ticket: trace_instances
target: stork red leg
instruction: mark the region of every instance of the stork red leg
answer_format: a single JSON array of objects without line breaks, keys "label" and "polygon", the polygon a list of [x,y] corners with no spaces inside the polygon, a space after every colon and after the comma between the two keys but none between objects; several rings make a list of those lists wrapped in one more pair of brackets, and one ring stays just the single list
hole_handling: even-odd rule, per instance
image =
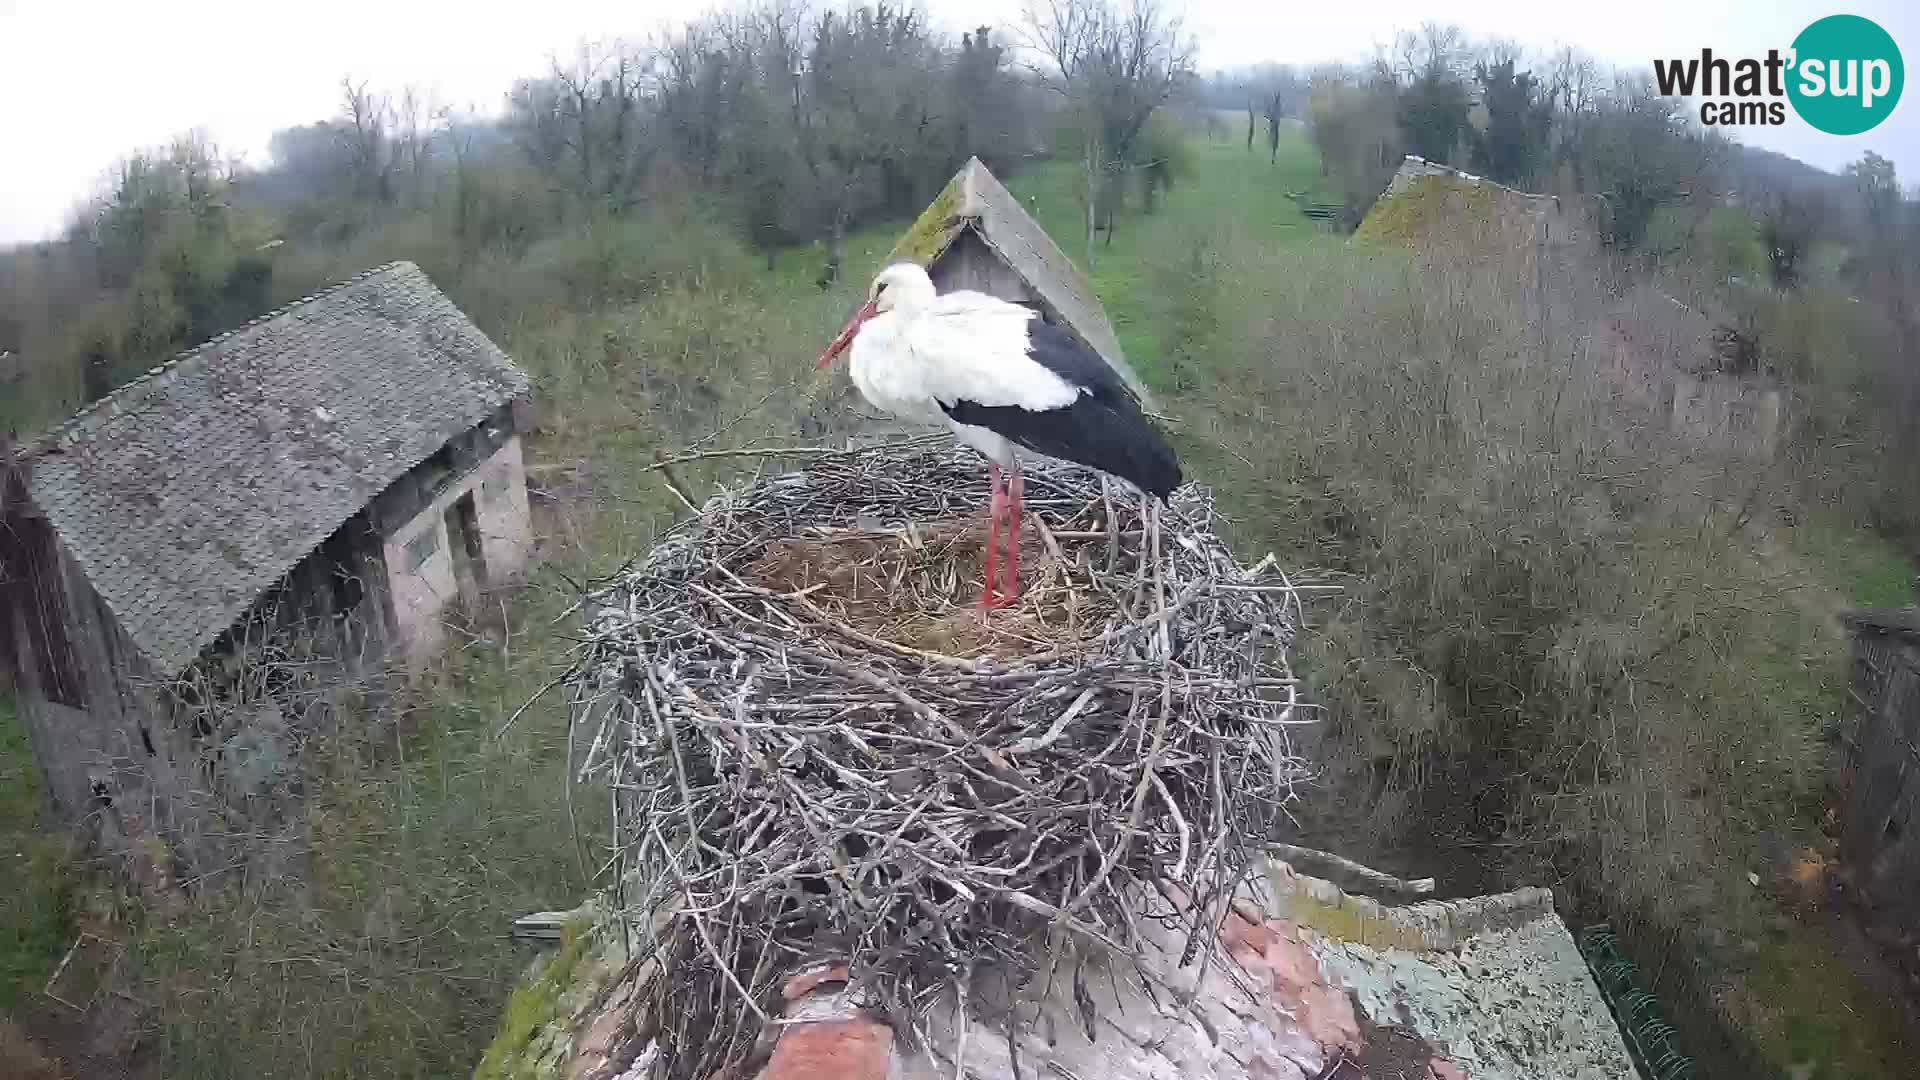
[{"label": "stork red leg", "polygon": [[1003,491],[1000,469],[997,463],[989,462],[990,491],[989,520],[985,558],[984,581],[980,604],[984,608],[990,609],[1002,606],[1003,602],[997,590],[998,558],[1000,520],[1004,512]]},{"label": "stork red leg", "polygon": [[1005,542],[1007,546],[1007,581],[1003,594],[1006,604],[1017,603],[1021,595],[1019,568],[1020,547],[1024,520],[1024,479],[1020,460],[1016,457],[1011,466],[1011,479],[1009,485],[1009,520]]}]

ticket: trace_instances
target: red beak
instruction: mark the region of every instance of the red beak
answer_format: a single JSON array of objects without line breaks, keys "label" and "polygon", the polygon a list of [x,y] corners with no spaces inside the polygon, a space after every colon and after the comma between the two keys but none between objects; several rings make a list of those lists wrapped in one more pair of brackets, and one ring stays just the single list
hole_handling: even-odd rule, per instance
[{"label": "red beak", "polygon": [[836,357],[850,345],[863,323],[875,315],[875,302],[869,301],[857,310],[839,334],[820,357],[817,363],[818,368],[824,368],[830,365]]}]

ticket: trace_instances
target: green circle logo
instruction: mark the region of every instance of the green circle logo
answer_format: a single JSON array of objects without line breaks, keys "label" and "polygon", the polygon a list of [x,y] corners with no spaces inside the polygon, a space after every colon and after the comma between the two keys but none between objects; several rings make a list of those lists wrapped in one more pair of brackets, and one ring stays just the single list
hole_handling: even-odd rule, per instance
[{"label": "green circle logo", "polygon": [[1855,15],[1833,15],[1810,24],[1793,42],[1794,60],[1788,79],[1787,93],[1797,113],[1814,128],[1833,135],[1854,135],[1870,130],[1892,113],[1904,85],[1904,69],[1899,49],[1891,36],[1874,21]]}]

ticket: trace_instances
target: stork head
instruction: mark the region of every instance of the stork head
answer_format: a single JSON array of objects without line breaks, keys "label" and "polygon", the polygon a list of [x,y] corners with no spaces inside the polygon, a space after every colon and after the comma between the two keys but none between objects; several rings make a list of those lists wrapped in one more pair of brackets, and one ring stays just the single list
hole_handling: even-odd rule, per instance
[{"label": "stork head", "polygon": [[929,303],[935,298],[936,290],[925,269],[916,263],[903,262],[888,266],[879,273],[870,286],[865,303],[859,308],[819,359],[818,366],[824,368],[849,346],[863,324],[877,314],[914,309]]}]

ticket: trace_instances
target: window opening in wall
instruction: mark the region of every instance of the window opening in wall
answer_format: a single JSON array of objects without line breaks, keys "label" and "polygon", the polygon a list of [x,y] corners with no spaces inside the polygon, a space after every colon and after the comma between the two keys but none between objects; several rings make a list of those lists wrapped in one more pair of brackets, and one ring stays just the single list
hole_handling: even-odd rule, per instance
[{"label": "window opening in wall", "polygon": [[425,496],[430,499],[444,490],[455,475],[454,450],[452,444],[442,446],[417,468],[415,475]]},{"label": "window opening in wall", "polygon": [[417,572],[439,549],[439,532],[438,528],[428,527],[404,546],[407,572]]},{"label": "window opening in wall", "polygon": [[465,591],[470,588],[475,591],[486,584],[485,563],[473,491],[469,491],[449,506],[444,515],[451,550],[454,559],[456,579]]},{"label": "window opening in wall", "polygon": [[365,585],[358,572],[360,559],[352,541],[358,530],[351,524],[334,533],[321,547],[322,562],[331,594],[332,612],[336,615],[348,615],[357,609],[365,594]]}]

